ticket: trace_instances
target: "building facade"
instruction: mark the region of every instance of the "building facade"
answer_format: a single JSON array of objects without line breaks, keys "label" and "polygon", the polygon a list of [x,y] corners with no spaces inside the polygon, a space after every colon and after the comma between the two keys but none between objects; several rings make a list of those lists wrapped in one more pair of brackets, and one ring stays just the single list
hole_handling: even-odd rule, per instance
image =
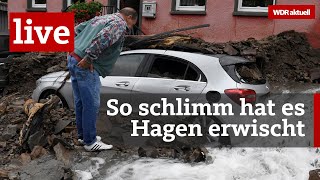
[{"label": "building facade", "polygon": [[[199,29],[185,32],[211,42],[220,42],[244,40],[251,37],[259,39],[285,31],[290,30],[294,30],[307,33],[312,45],[320,48],[320,0],[227,0],[95,0],[100,2],[106,6],[113,6],[119,9],[127,6],[132,7],[139,12],[139,18],[138,25],[145,34],[154,34],[185,27],[203,24],[210,24],[209,28]],[[301,4],[316,5],[316,18],[305,20],[283,20],[279,19],[275,20],[268,19],[267,14],[267,5],[282,5],[284,4],[292,4],[297,5]],[[36,11],[55,12],[61,12],[76,0],[12,0],[8,2],[8,12],[32,12]],[[143,6],[144,2],[155,2],[157,6],[155,14],[155,18],[143,17],[141,12],[147,7]]]}]

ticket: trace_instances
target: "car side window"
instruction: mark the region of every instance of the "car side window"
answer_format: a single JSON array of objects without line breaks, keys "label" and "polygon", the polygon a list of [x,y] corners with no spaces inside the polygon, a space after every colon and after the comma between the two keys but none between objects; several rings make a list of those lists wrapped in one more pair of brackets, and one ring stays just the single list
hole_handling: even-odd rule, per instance
[{"label": "car side window", "polygon": [[145,57],[145,54],[132,54],[128,55],[121,55],[116,62],[110,75],[111,76],[129,76],[134,77],[136,74],[139,67],[141,63]]},{"label": "car side window", "polygon": [[187,72],[185,78],[185,80],[195,81],[199,81],[201,80],[201,76],[200,75],[192,66],[188,66]]},{"label": "car side window", "polygon": [[187,69],[187,63],[184,63],[169,57],[157,57],[155,58],[150,70],[147,75],[147,77],[159,78],[172,79],[184,79],[184,76]]}]

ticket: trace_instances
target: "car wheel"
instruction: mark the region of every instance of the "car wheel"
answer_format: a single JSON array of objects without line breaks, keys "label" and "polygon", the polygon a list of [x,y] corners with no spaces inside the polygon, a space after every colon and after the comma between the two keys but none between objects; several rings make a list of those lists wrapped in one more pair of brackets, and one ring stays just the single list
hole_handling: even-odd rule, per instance
[{"label": "car wheel", "polygon": [[39,100],[40,102],[40,100],[44,100],[46,101],[51,99],[52,97],[57,96],[58,96],[59,99],[58,108],[68,108],[68,105],[65,99],[60,93],[56,94],[55,90],[48,90],[44,92],[43,92],[40,97]]}]

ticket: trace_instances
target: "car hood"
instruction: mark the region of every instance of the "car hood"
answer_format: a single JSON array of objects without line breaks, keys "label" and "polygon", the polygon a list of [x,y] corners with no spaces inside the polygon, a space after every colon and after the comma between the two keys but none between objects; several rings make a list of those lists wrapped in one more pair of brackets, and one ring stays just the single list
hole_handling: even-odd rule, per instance
[{"label": "car hood", "polygon": [[69,71],[58,71],[60,72],[56,72],[50,73],[41,77],[40,79],[43,80],[53,80],[60,79],[58,80],[62,79],[62,80],[67,76],[68,72]]}]

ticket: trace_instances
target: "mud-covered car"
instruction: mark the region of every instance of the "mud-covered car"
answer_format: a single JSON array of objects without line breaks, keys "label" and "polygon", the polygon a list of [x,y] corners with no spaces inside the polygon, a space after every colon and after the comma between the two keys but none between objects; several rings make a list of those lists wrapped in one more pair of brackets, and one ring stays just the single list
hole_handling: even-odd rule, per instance
[{"label": "mud-covered car", "polygon": [[[210,55],[168,50],[160,50],[149,49],[145,50],[135,50],[122,52],[113,69],[112,73],[108,76],[104,78],[101,77],[101,107],[100,112],[105,115],[107,99],[118,99],[120,104],[122,102],[131,103],[133,107],[146,99],[139,99],[139,95],[154,95],[159,94],[164,96],[179,95],[189,98],[190,102],[212,101],[238,103],[240,98],[245,98],[247,102],[254,102],[259,96],[263,96],[269,93],[269,85],[259,70],[255,62],[240,57],[224,55]],[[57,89],[60,87],[68,72],[62,71],[46,75],[37,80],[35,89],[32,96],[35,101],[49,98],[55,94]],[[61,106],[74,108],[74,102],[71,82],[69,78],[57,95],[61,98]],[[223,95],[224,100],[220,98],[216,99],[217,96]]]}]

